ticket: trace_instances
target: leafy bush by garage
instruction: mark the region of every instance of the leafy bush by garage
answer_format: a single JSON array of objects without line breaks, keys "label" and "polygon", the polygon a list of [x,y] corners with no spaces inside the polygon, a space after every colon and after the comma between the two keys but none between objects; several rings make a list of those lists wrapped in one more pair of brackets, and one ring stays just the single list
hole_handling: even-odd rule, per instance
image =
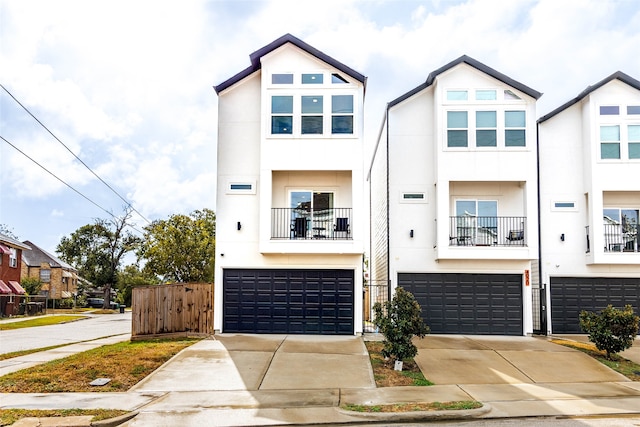
[{"label": "leafy bush by garage", "polygon": [[606,356],[609,360],[614,355],[631,347],[639,329],[640,317],[635,315],[631,305],[626,305],[623,310],[616,309],[611,305],[609,305],[599,313],[582,311],[579,316],[580,326],[583,331],[588,334],[590,341],[594,343],[597,349],[606,352]]}]

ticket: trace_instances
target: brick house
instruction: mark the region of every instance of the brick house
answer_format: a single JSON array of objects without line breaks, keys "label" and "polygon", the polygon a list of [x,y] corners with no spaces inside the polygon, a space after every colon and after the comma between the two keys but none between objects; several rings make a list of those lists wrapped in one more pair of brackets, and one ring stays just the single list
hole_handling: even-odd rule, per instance
[{"label": "brick house", "polygon": [[72,297],[77,291],[78,279],[77,270],[73,267],[29,241],[23,242],[31,247],[31,251],[24,252],[22,255],[22,277],[38,278],[43,284],[41,289],[41,293],[48,292],[49,298],[58,300]]}]

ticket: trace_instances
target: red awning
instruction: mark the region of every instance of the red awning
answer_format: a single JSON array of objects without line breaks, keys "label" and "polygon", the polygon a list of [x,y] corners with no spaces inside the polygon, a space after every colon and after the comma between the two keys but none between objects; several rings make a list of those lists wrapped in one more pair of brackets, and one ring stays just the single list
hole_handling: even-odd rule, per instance
[{"label": "red awning", "polygon": [[9,294],[13,293],[12,289],[10,288],[9,287],[4,281],[0,280],[0,294]]},{"label": "red awning", "polygon": [[6,245],[0,244],[0,254],[8,254],[10,253],[10,249]]},{"label": "red awning", "polygon": [[8,283],[9,287],[13,289],[13,293],[21,295],[25,294],[26,292],[17,281],[9,281]]}]

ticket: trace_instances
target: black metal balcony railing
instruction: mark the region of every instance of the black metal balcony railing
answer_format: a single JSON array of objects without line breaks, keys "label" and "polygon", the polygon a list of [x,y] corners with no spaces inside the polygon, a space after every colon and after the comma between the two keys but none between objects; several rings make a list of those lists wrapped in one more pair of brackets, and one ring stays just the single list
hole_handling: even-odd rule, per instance
[{"label": "black metal balcony railing", "polygon": [[352,208],[334,208],[317,210],[301,208],[272,208],[271,239],[300,240],[318,239],[325,240],[352,240]]},{"label": "black metal balcony railing", "polygon": [[454,216],[450,217],[449,231],[449,246],[527,246],[526,223],[526,217],[480,217],[479,216]]},{"label": "black metal balcony railing", "polygon": [[604,252],[639,252],[638,241],[638,226],[635,224],[604,224]]}]

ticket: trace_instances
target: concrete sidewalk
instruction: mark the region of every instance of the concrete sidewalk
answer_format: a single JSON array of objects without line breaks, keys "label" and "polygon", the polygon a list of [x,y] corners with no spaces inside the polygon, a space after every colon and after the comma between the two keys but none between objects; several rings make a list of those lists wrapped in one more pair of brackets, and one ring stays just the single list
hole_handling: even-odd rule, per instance
[{"label": "concrete sidewalk", "polygon": [[[446,417],[472,417],[495,418],[529,416],[553,416],[631,414],[640,414],[640,383],[630,381],[596,362],[584,359],[579,352],[549,343],[545,338],[508,337],[446,336],[432,335],[418,341],[419,352],[416,359],[428,379],[438,378],[434,387],[415,387],[376,388],[363,340],[359,337],[294,336],[277,335],[222,335],[201,341],[178,354],[150,376],[126,393],[0,394],[0,407],[51,409],[70,408],[110,408],[137,411],[139,415],[122,425],[128,426],[271,425],[294,425],[306,423],[360,423],[368,421],[415,421]],[[479,400],[486,406],[479,410],[367,415],[342,411],[339,406],[349,403],[365,405],[456,400]],[[586,376],[575,379],[580,370],[587,371]]]}]

